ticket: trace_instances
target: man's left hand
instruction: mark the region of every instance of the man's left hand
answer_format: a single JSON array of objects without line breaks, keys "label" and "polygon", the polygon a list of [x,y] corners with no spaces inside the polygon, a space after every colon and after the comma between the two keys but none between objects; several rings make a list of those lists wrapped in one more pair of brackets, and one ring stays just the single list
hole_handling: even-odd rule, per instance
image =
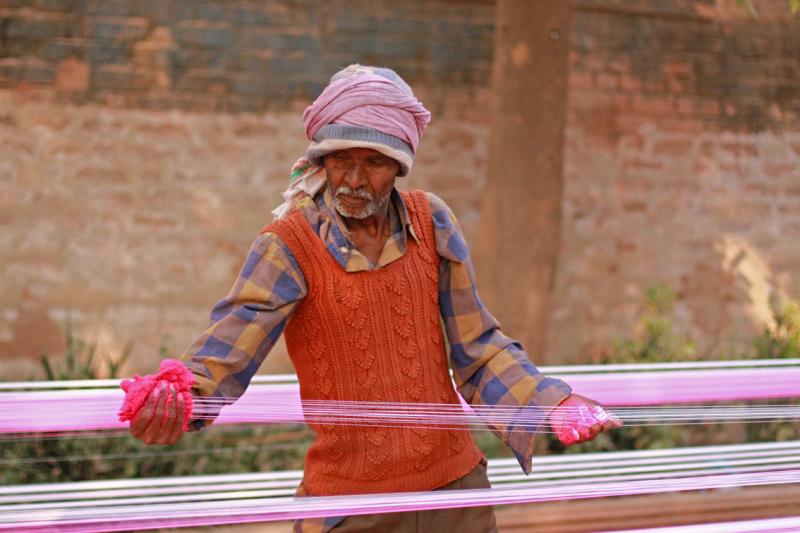
[{"label": "man's left hand", "polygon": [[620,428],[623,424],[621,420],[607,411],[598,403],[588,398],[573,393],[551,411],[549,416],[551,427],[560,441],[567,446],[592,440],[603,431]]}]

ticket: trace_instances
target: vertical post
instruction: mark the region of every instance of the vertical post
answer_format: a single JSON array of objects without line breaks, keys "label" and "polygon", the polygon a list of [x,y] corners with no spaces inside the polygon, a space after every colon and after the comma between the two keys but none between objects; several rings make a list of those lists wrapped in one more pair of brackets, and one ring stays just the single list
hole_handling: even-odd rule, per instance
[{"label": "vertical post", "polygon": [[493,93],[489,173],[483,199],[478,237],[477,271],[481,292],[488,307],[500,320],[506,333],[520,340],[537,363],[542,363],[550,308],[549,299],[553,288],[560,243],[562,188],[562,161],[567,93],[570,3],[566,1],[524,0],[497,0],[493,79]]}]

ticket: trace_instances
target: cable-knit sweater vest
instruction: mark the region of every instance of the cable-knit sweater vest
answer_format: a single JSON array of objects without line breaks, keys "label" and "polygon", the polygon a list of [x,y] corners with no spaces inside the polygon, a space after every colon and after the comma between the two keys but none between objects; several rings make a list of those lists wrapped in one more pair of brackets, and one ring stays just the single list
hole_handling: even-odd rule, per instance
[{"label": "cable-knit sweater vest", "polygon": [[[276,233],[290,249],[304,274],[308,294],[297,307],[285,330],[288,352],[297,372],[302,400],[383,402],[460,403],[449,375],[438,305],[438,259],[431,213],[426,194],[421,191],[401,192],[420,244],[409,238],[407,254],[378,270],[348,273],[335,261],[299,210],[267,226],[264,230]],[[303,485],[310,495],[325,495],[432,490],[466,475],[480,460],[481,454],[466,428],[404,427],[358,426],[310,423],[317,437],[306,454]]]}]

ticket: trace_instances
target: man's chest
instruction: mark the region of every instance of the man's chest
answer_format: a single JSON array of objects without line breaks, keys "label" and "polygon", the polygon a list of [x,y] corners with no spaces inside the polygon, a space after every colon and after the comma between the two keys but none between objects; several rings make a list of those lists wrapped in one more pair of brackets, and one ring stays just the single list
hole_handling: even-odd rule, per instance
[{"label": "man's chest", "polygon": [[389,240],[389,234],[372,236],[365,234],[355,233],[351,235],[351,240],[355,251],[361,254],[368,262],[368,267],[372,267],[380,265],[380,260]]}]

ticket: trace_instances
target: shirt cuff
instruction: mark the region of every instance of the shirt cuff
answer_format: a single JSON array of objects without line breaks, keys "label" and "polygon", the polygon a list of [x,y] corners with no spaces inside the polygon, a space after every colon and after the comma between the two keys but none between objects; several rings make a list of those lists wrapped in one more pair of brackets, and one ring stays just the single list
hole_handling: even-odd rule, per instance
[{"label": "shirt cuff", "polygon": [[507,443],[517,459],[524,473],[530,475],[532,468],[532,457],[534,449],[536,433],[540,430],[542,425],[549,424],[548,417],[553,408],[559,404],[572,394],[572,389],[566,382],[552,378],[544,377],[542,381],[527,402],[526,406],[535,410],[541,422],[535,425],[529,425],[524,431],[517,431],[509,434]]},{"label": "shirt cuff", "polygon": [[[207,377],[198,373],[194,370],[189,362],[184,362],[193,373],[195,378],[195,382],[191,390],[194,401],[195,399],[192,415],[188,423],[188,432],[197,431],[212,424],[214,420],[219,413],[219,410],[213,413],[209,411],[207,407],[203,409],[199,408],[196,400],[200,398],[204,398],[213,396],[213,392],[217,389],[216,383]],[[202,413],[204,418],[200,418],[193,416]]]}]

